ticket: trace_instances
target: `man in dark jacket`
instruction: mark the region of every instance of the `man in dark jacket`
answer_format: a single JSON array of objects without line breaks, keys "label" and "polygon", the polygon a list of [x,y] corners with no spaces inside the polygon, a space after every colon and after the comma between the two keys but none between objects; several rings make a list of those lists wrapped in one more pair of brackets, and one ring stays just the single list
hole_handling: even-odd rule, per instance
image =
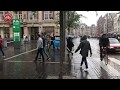
[{"label": "man in dark jacket", "polygon": [[73,55],[72,51],[72,47],[74,47],[74,45],[72,41],[72,38],[70,36],[67,40],[67,45],[68,55],[71,53]]},{"label": "man in dark jacket", "polygon": [[79,50],[81,49],[80,54],[82,55],[82,59],[80,67],[82,67],[83,62],[85,62],[86,67],[85,71],[87,71],[88,67],[88,66],[87,62],[86,57],[88,57],[88,52],[90,49],[90,56],[92,56],[92,52],[91,47],[89,41],[87,41],[87,37],[85,36],[84,35],[80,44],[76,50],[75,53]]},{"label": "man in dark jacket", "polygon": [[101,62],[103,60],[102,53],[103,50],[102,47],[108,47],[110,43],[108,38],[107,35],[108,34],[104,34],[100,37],[99,42],[100,52],[100,56]]}]

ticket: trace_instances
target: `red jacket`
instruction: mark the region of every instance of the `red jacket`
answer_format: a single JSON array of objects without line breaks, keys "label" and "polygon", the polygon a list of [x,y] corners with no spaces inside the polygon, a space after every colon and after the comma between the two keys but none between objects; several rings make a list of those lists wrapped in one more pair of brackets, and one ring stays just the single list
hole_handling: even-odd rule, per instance
[{"label": "red jacket", "polygon": [[0,40],[0,46],[3,46],[3,41],[1,37]]}]

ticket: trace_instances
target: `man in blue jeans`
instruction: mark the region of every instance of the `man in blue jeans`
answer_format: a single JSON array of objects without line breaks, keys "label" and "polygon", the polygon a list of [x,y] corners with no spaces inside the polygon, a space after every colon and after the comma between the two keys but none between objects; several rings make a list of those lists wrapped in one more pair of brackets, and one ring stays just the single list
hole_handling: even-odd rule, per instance
[{"label": "man in blue jeans", "polygon": [[[46,40],[45,35],[43,32],[42,34],[43,46],[43,53],[47,56],[47,60],[51,59],[50,58],[46,52],[45,48],[46,44]],[[40,57],[39,59],[41,59],[41,54]]]},{"label": "man in blue jeans", "polygon": [[38,35],[39,39],[38,37],[37,46],[38,49],[37,54],[35,58],[35,61],[37,61],[39,53],[40,53],[40,54],[42,57],[43,63],[44,61],[43,48],[43,40],[41,35]]}]

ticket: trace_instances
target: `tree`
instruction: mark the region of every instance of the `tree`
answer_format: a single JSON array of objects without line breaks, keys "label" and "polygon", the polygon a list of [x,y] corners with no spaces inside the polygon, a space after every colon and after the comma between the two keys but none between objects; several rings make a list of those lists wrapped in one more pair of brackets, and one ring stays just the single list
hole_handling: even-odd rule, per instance
[{"label": "tree", "polygon": [[[76,13],[76,11],[66,11],[66,23],[65,21],[66,25],[66,28],[64,28],[68,30],[68,34],[70,34],[70,29],[77,29],[79,27],[80,23],[80,18],[85,17],[83,18],[87,18],[81,14]],[[57,28],[61,27],[60,26],[59,23],[60,25],[59,19],[58,19],[56,23]],[[57,14],[58,18],[59,18],[59,14]]]}]

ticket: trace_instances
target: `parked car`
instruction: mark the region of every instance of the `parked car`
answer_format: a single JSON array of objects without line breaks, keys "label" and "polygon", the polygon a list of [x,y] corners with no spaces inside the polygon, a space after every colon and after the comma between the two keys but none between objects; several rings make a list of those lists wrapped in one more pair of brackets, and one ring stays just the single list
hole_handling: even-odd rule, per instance
[{"label": "parked car", "polygon": [[120,50],[120,42],[115,38],[109,38],[110,46],[109,45],[108,51],[112,51],[119,52]]}]

